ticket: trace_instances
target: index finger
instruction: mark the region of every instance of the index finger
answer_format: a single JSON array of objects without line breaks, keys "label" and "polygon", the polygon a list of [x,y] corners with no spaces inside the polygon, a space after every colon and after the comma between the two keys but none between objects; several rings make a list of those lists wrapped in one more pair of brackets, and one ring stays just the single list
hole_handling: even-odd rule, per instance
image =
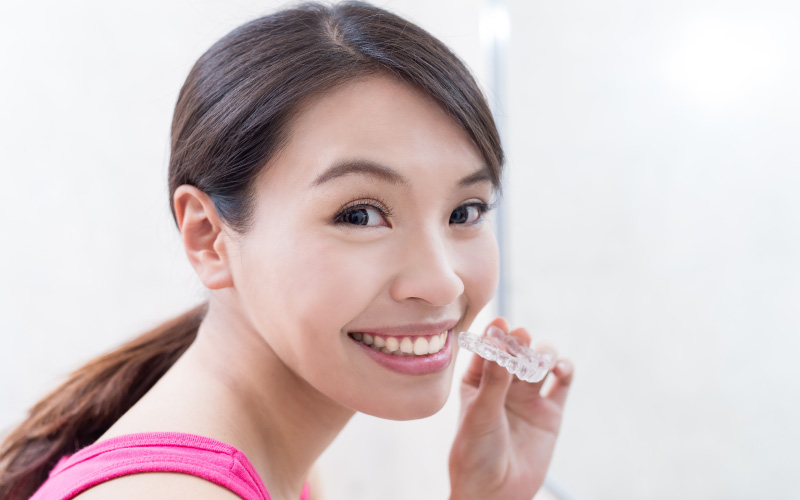
[{"label": "index finger", "polygon": [[554,377],[554,381],[543,396],[548,399],[556,403],[559,407],[563,408],[573,379],[574,369],[572,362],[566,359],[559,359],[552,371]]}]

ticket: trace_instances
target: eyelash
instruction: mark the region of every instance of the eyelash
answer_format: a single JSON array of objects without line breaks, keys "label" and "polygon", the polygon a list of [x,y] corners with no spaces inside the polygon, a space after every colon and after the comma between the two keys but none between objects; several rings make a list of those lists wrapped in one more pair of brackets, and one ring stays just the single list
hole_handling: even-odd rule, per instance
[{"label": "eyelash", "polygon": [[[383,218],[389,218],[393,216],[393,211],[389,205],[376,196],[366,199],[363,198],[351,201],[341,208],[334,218],[334,223],[344,225],[353,225],[344,222],[345,215],[351,210],[363,208],[374,208]],[[489,212],[496,208],[498,202],[488,203],[477,201],[459,205],[456,209],[461,208],[476,207],[479,212],[479,216],[477,220],[469,225],[475,225],[481,223]]]},{"label": "eyelash", "polygon": [[338,224],[351,225],[344,222],[343,218],[349,211],[360,208],[372,208],[378,211],[382,217],[389,218],[393,216],[393,211],[389,205],[376,196],[373,196],[369,198],[362,198],[349,202],[344,206],[342,207],[334,218],[334,222]]},{"label": "eyelash", "polygon": [[495,209],[499,202],[488,203],[480,201],[471,202],[460,205],[455,209],[466,207],[476,207],[479,213],[477,220],[469,224],[458,224],[461,225],[472,225],[472,226],[480,224],[485,220],[486,215],[494,209]]},{"label": "eyelash", "polygon": [[456,208],[469,207],[477,207],[479,214],[478,219],[471,224],[473,225],[481,223],[489,212],[495,208],[496,203],[475,202],[471,202],[460,205],[460,206]]}]

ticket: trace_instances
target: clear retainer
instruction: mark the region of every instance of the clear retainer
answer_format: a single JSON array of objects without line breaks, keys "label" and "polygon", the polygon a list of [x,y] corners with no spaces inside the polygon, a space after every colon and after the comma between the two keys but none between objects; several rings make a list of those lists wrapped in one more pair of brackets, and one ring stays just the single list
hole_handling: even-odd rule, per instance
[{"label": "clear retainer", "polygon": [[487,336],[483,337],[469,332],[461,332],[458,336],[458,342],[460,346],[476,354],[485,359],[495,362],[523,381],[534,383],[543,380],[548,373],[553,367],[556,361],[554,352],[549,349],[537,351],[519,343],[514,336],[505,333],[500,327],[492,326],[487,329]]}]

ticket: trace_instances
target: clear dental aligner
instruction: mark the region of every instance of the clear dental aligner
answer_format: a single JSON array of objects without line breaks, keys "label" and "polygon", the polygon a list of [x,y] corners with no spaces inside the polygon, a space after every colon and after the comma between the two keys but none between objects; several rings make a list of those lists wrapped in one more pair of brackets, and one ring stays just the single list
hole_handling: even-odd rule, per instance
[{"label": "clear dental aligner", "polygon": [[514,336],[507,334],[497,327],[491,326],[487,331],[487,336],[483,337],[469,332],[461,332],[458,336],[458,342],[460,346],[476,354],[485,359],[496,362],[521,380],[533,383],[542,381],[555,364],[555,354],[549,351],[537,352],[527,346],[521,345]]}]

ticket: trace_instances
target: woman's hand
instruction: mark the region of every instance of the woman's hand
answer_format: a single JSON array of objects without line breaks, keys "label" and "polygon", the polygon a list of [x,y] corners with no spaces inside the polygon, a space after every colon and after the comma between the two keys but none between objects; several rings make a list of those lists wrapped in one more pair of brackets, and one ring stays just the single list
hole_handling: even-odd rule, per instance
[{"label": "woman's hand", "polygon": [[[542,485],[552,456],[565,402],[572,378],[573,370],[571,363],[565,360],[559,360],[552,371],[553,383],[543,392],[544,381],[535,384],[521,381],[497,364],[475,355],[461,383],[461,423],[451,450],[449,462],[451,489],[451,500],[531,500]],[[521,344],[528,345],[531,337],[525,329],[520,328],[510,332]],[[509,332],[509,324],[499,317],[490,324]]]}]

